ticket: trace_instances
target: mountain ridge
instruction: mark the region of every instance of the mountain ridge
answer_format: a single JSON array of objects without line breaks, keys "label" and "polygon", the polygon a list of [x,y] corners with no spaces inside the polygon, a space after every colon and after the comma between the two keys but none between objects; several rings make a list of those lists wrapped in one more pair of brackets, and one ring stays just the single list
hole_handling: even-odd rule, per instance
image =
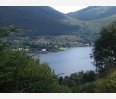
[{"label": "mountain ridge", "polygon": [[73,12],[66,14],[68,15],[75,18],[80,20],[83,21],[88,21],[102,18],[108,17],[114,14],[116,14],[116,7],[114,6],[92,6],[85,8],[78,11]]},{"label": "mountain ridge", "polygon": [[51,35],[55,35],[66,34],[78,31],[80,31],[80,28],[83,26],[81,22],[77,19],[75,19],[64,14],[59,12],[52,8],[47,6],[29,7],[22,6],[16,7],[17,6],[14,6],[10,7],[0,7],[0,26],[12,25],[16,25],[15,26],[23,29],[26,30],[27,34],[30,35],[47,35],[47,34]]},{"label": "mountain ridge", "polygon": [[23,6],[2,6],[0,8],[0,26],[6,26],[13,25],[18,28],[22,29],[21,33],[16,34],[18,35],[25,36],[50,36],[69,35],[74,35],[81,39],[81,38],[84,40],[92,40],[96,38],[97,38],[98,35],[100,35],[100,31],[102,27],[109,25],[111,22],[116,21],[116,7],[114,6],[91,6],[83,9],[72,13],[76,13],[78,12],[78,14],[80,13],[81,18],[90,18],[86,20],[80,20],[79,18],[75,18],[68,14],[64,14],[50,7],[46,6],[27,6],[29,7]]}]

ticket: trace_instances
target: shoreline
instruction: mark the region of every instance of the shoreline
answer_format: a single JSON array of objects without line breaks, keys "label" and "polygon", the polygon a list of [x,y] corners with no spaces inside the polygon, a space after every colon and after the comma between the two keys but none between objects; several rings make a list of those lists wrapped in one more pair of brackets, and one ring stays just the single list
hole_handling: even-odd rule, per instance
[{"label": "shoreline", "polygon": [[61,52],[67,50],[67,49],[76,48],[89,47],[94,47],[92,46],[82,46],[78,47],[74,47],[64,48],[64,50],[55,50],[47,51],[41,52],[43,51],[33,52],[26,52],[29,54],[47,54],[53,52]]}]

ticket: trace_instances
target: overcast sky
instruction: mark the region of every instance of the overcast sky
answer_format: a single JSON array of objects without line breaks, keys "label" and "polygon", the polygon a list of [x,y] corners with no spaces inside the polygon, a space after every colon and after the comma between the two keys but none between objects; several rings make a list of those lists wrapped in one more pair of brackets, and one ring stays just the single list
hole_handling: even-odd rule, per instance
[{"label": "overcast sky", "polygon": [[66,14],[67,13],[76,11],[87,7],[88,6],[50,6],[53,8],[61,12]]}]

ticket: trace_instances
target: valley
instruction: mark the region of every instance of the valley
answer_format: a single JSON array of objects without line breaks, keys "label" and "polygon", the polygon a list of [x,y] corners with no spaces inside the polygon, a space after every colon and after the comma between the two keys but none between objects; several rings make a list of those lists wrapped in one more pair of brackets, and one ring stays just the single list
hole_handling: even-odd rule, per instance
[{"label": "valley", "polygon": [[[104,7],[106,6],[101,7],[97,6],[89,7],[83,9],[76,12],[72,12],[67,14],[64,14],[52,8],[47,6],[31,7],[17,7],[13,6],[15,7],[0,7],[0,26],[2,27],[9,26],[13,26],[17,28],[21,29],[20,32],[10,35],[7,39],[7,37],[3,40],[8,43],[8,47],[9,45],[11,49],[16,50],[14,49],[19,50],[21,49],[29,52],[33,52],[42,51],[42,49],[46,49],[48,51],[57,51],[61,48],[77,47],[90,45],[91,46],[93,45],[95,40],[100,36],[100,31],[103,27],[108,25],[116,20],[116,7]],[[4,12],[8,11],[8,13]]]},{"label": "valley", "polygon": [[91,6],[72,12],[66,14],[62,13],[51,7],[47,6],[0,6],[0,92],[13,93],[81,93],[112,92],[116,92],[116,6]]}]

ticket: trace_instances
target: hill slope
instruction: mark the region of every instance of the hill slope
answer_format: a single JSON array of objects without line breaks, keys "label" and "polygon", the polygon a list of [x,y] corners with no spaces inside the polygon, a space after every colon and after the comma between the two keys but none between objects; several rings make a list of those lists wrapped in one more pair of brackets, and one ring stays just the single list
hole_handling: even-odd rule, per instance
[{"label": "hill slope", "polygon": [[103,28],[105,26],[106,26],[115,21],[116,21],[116,7],[114,6],[92,6],[88,7],[78,11],[69,13],[67,15],[71,16],[72,17],[80,20],[84,22],[86,27],[88,30],[90,32],[94,34],[96,33],[100,34],[99,33],[102,27]]},{"label": "hill slope", "polygon": [[15,25],[17,27],[22,28],[27,31],[25,35],[56,35],[70,33],[77,31],[80,31],[81,27],[83,27],[83,23],[80,21],[76,19],[72,18],[57,11],[50,7],[45,6],[41,6],[35,7],[37,6],[23,7],[25,6],[19,7],[14,6],[10,7],[0,7],[0,26],[1,26]]},{"label": "hill slope", "polygon": [[13,6],[9,7],[3,6],[4,7],[0,7],[0,25],[1,27],[4,26],[14,25],[15,27],[20,28],[24,30],[24,33],[18,33],[21,35],[31,36],[35,36],[44,35],[42,36],[50,35],[54,36],[55,34],[56,36],[59,35],[76,34],[78,37],[79,38],[84,41],[89,41],[94,40],[97,36],[98,38],[100,30],[103,26],[108,25],[112,22],[116,20],[116,7],[108,6],[94,6],[88,7],[79,11],[70,13],[66,15],[50,7],[46,6],[27,6],[29,7],[19,6],[20,7]]},{"label": "hill slope", "polygon": [[85,21],[86,27],[88,27],[89,31],[93,32],[94,33],[99,33],[102,28],[106,26],[107,26],[113,22],[116,22],[116,14],[113,15],[108,17],[107,17],[99,19],[89,21]]},{"label": "hill slope", "polygon": [[72,17],[76,18],[83,21],[87,21],[92,20],[99,19],[111,16],[115,14],[116,14],[116,7],[114,6],[91,6],[89,7],[88,7],[78,11],[69,13],[67,15],[71,16]]}]

